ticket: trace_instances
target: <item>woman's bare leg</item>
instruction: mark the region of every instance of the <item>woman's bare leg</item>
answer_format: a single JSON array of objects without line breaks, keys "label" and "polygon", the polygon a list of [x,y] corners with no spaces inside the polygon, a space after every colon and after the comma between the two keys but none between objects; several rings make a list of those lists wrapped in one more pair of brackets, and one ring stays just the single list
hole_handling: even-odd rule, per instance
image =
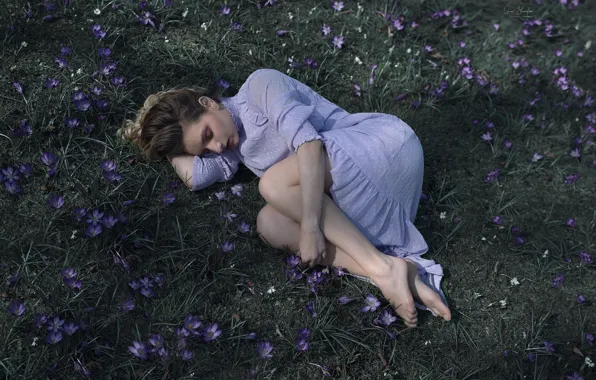
[{"label": "woman's bare leg", "polygon": [[[400,258],[390,256],[379,252],[342,212],[328,195],[324,194],[321,226],[321,230],[327,240],[351,257],[377,285],[385,297],[393,306],[397,314],[403,318],[407,325],[415,326],[417,312],[414,304],[414,300],[408,284],[408,265],[406,261]],[[296,155],[292,155],[271,167],[263,176],[259,184],[259,190],[261,194],[270,205],[280,213],[298,224],[302,218],[302,202],[300,185],[288,186],[292,183],[299,182],[299,169]],[[327,156],[326,178],[330,177],[330,164]],[[325,184],[326,191],[329,184],[326,179]]]},{"label": "woman's bare leg", "polygon": [[[285,248],[299,254],[300,225],[284,215],[278,212],[270,205],[266,205],[260,212],[257,219],[257,226],[261,239],[274,248],[283,249]],[[450,311],[440,298],[439,294],[425,284],[419,277],[417,266],[406,258],[405,260],[408,264],[408,285],[416,301],[428,307],[436,316],[441,316],[447,320],[451,319]],[[324,266],[341,267],[353,274],[364,276],[368,276],[365,270],[344,251],[327,240],[326,241],[326,247],[327,255],[321,264]],[[414,318],[414,324],[418,320]]]}]

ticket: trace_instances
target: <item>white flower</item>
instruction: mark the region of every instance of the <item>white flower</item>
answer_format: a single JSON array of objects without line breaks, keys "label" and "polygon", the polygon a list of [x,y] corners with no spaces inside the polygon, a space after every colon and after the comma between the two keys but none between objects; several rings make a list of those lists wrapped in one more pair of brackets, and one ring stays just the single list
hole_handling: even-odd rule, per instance
[{"label": "white flower", "polygon": [[271,294],[275,292],[276,290],[274,286],[271,286],[267,291],[268,294]]},{"label": "white flower", "polygon": [[183,18],[187,16],[188,12],[188,8],[186,9],[185,10],[182,14],[182,16]]},{"label": "white flower", "polygon": [[294,16],[293,15],[291,12],[288,12],[288,16],[290,20],[292,20]]},{"label": "white flower", "polygon": [[81,73],[82,75],[83,70],[82,72],[82,68],[80,68],[75,72],[80,75]]},{"label": "white flower", "polygon": [[21,44],[22,47],[26,47],[28,45],[27,42],[23,41]]},{"label": "white flower", "polygon": [[207,28],[207,25],[204,21],[201,25],[201,28],[205,30],[206,32]]},{"label": "white flower", "polygon": [[72,240],[76,239],[76,236],[77,230],[73,230],[72,233],[71,237],[69,238]]},{"label": "white flower", "polygon": [[482,242],[483,241],[486,241],[486,238],[485,237],[481,237]]},{"label": "white flower", "polygon": [[589,42],[588,40],[584,46],[584,47],[587,51],[591,46],[592,42],[590,39]]},{"label": "white flower", "polygon": [[94,11],[95,16],[96,15],[100,15],[101,13],[100,9],[96,8]]},{"label": "white flower", "polygon": [[549,253],[548,249],[546,250],[545,250],[542,256],[544,258],[546,258],[547,257]]},{"label": "white flower", "polygon": [[519,285],[520,283],[517,278],[518,277],[514,277],[510,280],[510,284],[516,286],[514,285]]},{"label": "white flower", "polygon": [[445,219],[446,217],[446,212],[444,211],[445,212],[441,212],[440,215],[440,219]]},{"label": "white flower", "polygon": [[592,368],[594,367],[594,363],[589,357],[585,357],[585,363],[588,367]]},{"label": "white flower", "polygon": [[506,299],[504,300],[499,301],[500,305],[502,308],[506,307],[507,303],[507,300]]},{"label": "white flower", "polygon": [[406,53],[410,54],[412,50],[410,49],[412,48],[408,48],[406,51]]},{"label": "white flower", "polygon": [[356,56],[355,59],[355,63],[359,63],[357,64],[362,65],[362,62],[359,57]]},{"label": "white flower", "polygon": [[36,343],[39,338],[38,337],[34,337],[31,346],[35,346],[38,344]]}]

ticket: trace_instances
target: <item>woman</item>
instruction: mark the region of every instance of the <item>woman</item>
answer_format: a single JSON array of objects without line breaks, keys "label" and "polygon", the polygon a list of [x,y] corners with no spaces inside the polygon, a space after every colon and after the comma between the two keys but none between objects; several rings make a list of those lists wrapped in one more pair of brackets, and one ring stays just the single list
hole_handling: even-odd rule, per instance
[{"label": "woman", "polygon": [[413,130],[398,117],[381,113],[349,113],[322,97],[306,85],[276,70],[260,69],[251,74],[235,96],[221,99],[204,90],[182,89],[166,91],[149,96],[134,122],[130,121],[123,131],[123,138],[135,142],[150,160],[167,158],[186,185],[193,191],[232,178],[241,161],[260,178],[259,191],[268,203],[257,216],[257,230],[264,241],[276,248],[286,247],[299,253],[303,264],[341,267],[358,277],[377,285],[409,328],[417,325],[416,306],[450,321],[451,315],[440,287],[443,272],[439,264],[419,257],[429,249],[422,236],[414,225],[423,179],[423,150]]}]

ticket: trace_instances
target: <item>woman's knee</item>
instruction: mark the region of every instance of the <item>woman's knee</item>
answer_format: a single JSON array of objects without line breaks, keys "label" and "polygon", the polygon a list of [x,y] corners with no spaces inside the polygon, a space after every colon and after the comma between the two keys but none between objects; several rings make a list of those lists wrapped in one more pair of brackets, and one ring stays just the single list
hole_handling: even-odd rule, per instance
[{"label": "woman's knee", "polygon": [[291,244],[294,244],[293,240],[296,240],[291,236],[295,235],[295,222],[281,214],[270,205],[268,204],[262,208],[257,216],[256,229],[259,236],[264,242],[275,248],[281,248],[283,244],[289,244],[287,239],[292,240]]},{"label": "woman's knee", "polygon": [[279,223],[278,218],[277,212],[271,205],[267,204],[260,210],[257,216],[256,223],[256,228],[259,235],[262,240],[264,236],[270,235],[275,226],[275,225]]}]

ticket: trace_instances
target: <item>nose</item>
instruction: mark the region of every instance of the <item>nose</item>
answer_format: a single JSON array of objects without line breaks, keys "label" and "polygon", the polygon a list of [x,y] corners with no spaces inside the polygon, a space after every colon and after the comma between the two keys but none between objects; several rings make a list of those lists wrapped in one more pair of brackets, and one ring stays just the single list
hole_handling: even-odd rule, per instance
[{"label": "nose", "polygon": [[216,143],[213,143],[210,149],[208,149],[212,151],[219,154],[222,153],[225,148],[225,146],[223,143],[219,142],[214,142]]}]

